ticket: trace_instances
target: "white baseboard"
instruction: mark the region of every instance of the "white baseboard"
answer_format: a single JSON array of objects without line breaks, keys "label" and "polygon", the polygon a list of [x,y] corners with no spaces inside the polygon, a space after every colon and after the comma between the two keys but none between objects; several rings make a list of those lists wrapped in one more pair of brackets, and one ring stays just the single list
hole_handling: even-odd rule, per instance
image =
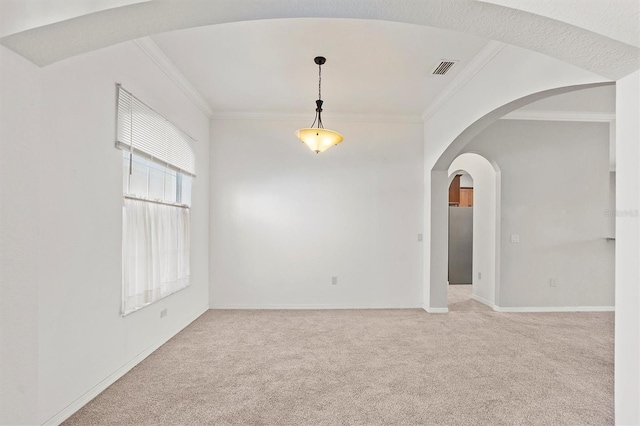
[{"label": "white baseboard", "polygon": [[366,305],[352,304],[346,305],[324,304],[246,304],[213,304],[210,309],[215,310],[337,310],[360,309],[419,309],[421,305]]},{"label": "white baseboard", "polygon": [[208,310],[209,306],[207,305],[199,309],[182,324],[172,329],[165,335],[152,344],[131,360],[117,370],[88,391],[58,413],[43,423],[43,425],[59,425],[103,391],[115,382],[156,350]]},{"label": "white baseboard", "polygon": [[449,312],[448,308],[438,308],[430,307],[426,305],[423,305],[423,308],[426,312],[431,313],[447,313]]},{"label": "white baseboard", "polygon": [[474,294],[472,294],[471,298],[479,302],[488,306],[494,310],[495,311],[499,310],[497,309],[498,307],[492,302],[487,299],[486,299]]},{"label": "white baseboard", "polygon": [[582,306],[548,307],[503,307],[495,306],[494,310],[498,312],[512,313],[525,312],[611,312],[615,311],[615,306]]}]

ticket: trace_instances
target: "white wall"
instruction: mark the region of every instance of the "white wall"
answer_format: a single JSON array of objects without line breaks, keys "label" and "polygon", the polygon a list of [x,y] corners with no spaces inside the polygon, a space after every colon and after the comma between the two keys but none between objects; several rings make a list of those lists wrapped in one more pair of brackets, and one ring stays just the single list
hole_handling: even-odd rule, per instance
[{"label": "white wall", "polygon": [[607,81],[604,78],[555,59],[511,45],[502,47],[498,46],[489,51],[481,52],[480,57],[474,60],[474,69],[462,89],[452,91],[444,104],[428,117],[424,125],[425,163],[425,202],[424,209],[425,235],[429,235],[431,241],[425,246],[423,303],[433,312],[442,312],[447,304],[446,266],[447,262],[447,234],[441,230],[446,229],[447,217],[447,168],[479,129],[503,115],[528,103],[545,97],[545,95],[532,95],[551,90],[558,91],[565,87]]},{"label": "white wall", "polygon": [[519,111],[528,111],[551,112],[562,111],[575,114],[586,113],[590,113],[615,114],[615,93],[616,89],[615,85],[608,85],[579,90],[546,98],[529,104],[522,107]]},{"label": "white wall", "polygon": [[[615,210],[616,208],[616,171],[610,171],[609,178],[609,210],[608,214],[609,218],[608,237],[615,238],[616,220]],[[612,123],[612,126],[615,126],[615,123]]]},{"label": "white wall", "polygon": [[40,80],[38,67],[0,45],[0,424],[33,424],[37,422],[37,345],[38,320],[37,316],[38,298],[37,270],[38,258],[38,229],[33,225],[37,222],[38,190],[37,180],[38,168],[35,159],[41,139],[40,130],[37,124],[40,120]]},{"label": "white wall", "polygon": [[449,169],[449,175],[461,169],[468,172],[473,179],[474,194],[473,207],[473,240],[472,293],[475,298],[489,305],[496,305],[496,292],[499,275],[497,259],[496,243],[499,233],[497,218],[499,217],[499,208],[497,201],[499,192],[500,174],[486,158],[474,153],[464,153],[457,157],[452,163]]},{"label": "white wall", "polygon": [[465,173],[461,175],[460,180],[460,187],[465,188],[473,188],[474,184],[471,175]]},{"label": "white wall", "polygon": [[616,305],[615,328],[615,402],[616,424],[623,425],[640,424],[640,232],[640,121],[640,70],[617,82],[616,103],[617,114],[616,119],[617,168],[616,175],[616,208],[619,215],[616,221],[616,278],[615,299]]},{"label": "white wall", "polygon": [[[294,137],[295,130],[308,124],[299,120],[212,120],[211,193],[211,306],[219,308],[240,307],[421,307],[422,267],[422,245],[417,238],[422,229],[423,162],[422,127],[419,123],[378,123],[333,121],[328,125],[344,134],[344,143],[317,156]],[[333,276],[339,277],[337,286],[330,284]]]},{"label": "white wall", "polygon": [[[11,261],[22,267],[10,269],[8,281],[28,279],[30,295],[36,293],[26,313],[37,319],[37,334],[30,329],[23,343],[18,336],[12,338],[29,349],[26,355],[34,357],[32,338],[37,340],[37,377],[37,407],[30,397],[28,412],[33,413],[28,422],[42,423],[60,414],[64,409],[148,349],[172,335],[208,307],[208,196],[209,121],[133,42],[76,57],[33,72],[43,88],[39,106],[21,100],[15,121],[5,120],[3,107],[3,129],[8,125],[10,140],[3,139],[3,176],[17,176],[8,180],[30,192],[20,197],[19,206],[30,220],[7,224],[22,238],[33,252],[14,252]],[[193,189],[192,220],[192,286],[124,318],[120,315],[121,279],[122,155],[114,146],[116,81],[196,138],[197,177]],[[19,87],[32,79],[20,74],[26,66],[9,64],[11,73],[2,74],[2,84]],[[27,121],[30,126],[40,127],[38,137],[29,134],[27,149],[4,149],[4,145],[21,144],[20,131]],[[8,181],[3,178],[3,204],[14,200],[5,197],[4,188]],[[160,320],[159,310],[168,308],[168,316]],[[6,303],[20,302],[19,295],[12,295]],[[20,331],[9,324],[9,334]],[[28,380],[28,391],[32,392],[33,380]],[[19,386],[14,377],[8,386]],[[17,418],[9,412],[7,419]]]},{"label": "white wall", "polygon": [[[499,120],[471,141],[466,150],[480,154],[498,165],[501,171],[501,234],[500,307],[560,307],[593,306],[612,307],[614,303],[614,245],[606,239],[609,231],[610,187],[608,161],[609,128],[607,123],[591,123]],[[520,243],[510,243],[511,234],[519,235]],[[553,288],[548,281],[553,278],[557,285]]]}]

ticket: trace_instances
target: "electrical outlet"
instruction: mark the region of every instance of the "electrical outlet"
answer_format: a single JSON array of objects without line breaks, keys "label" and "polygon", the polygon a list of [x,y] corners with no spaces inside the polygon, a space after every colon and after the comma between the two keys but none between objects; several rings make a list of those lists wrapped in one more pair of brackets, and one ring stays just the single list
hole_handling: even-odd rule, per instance
[{"label": "electrical outlet", "polygon": [[477,276],[478,274],[478,279],[480,280],[482,276],[480,271],[479,273],[478,271]]},{"label": "electrical outlet", "polygon": [[418,242],[422,242],[423,240],[423,234],[418,234]]},{"label": "electrical outlet", "polygon": [[550,287],[556,287],[556,279],[552,278],[550,280],[549,278],[549,283]]},{"label": "electrical outlet", "polygon": [[332,277],[331,282],[332,285],[337,285],[338,281],[338,280],[337,276],[333,276],[335,277]]},{"label": "electrical outlet", "polygon": [[520,241],[520,235],[516,234],[512,234],[511,237],[511,243],[519,243]]},{"label": "electrical outlet", "polygon": [[167,316],[167,308],[160,310],[160,318],[163,318]]}]

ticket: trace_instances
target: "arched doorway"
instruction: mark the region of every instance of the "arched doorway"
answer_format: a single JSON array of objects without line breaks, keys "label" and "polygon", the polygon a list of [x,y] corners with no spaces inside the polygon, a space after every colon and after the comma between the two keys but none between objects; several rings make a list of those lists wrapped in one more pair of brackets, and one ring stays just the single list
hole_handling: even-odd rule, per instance
[{"label": "arched doorway", "polygon": [[449,285],[472,285],[473,230],[473,178],[469,173],[463,170],[458,170],[450,174],[449,197],[449,241],[448,274]]},{"label": "arched doorway", "polygon": [[[475,153],[463,153],[452,162],[448,169],[449,179],[452,183],[457,175],[461,175],[461,188],[468,187],[470,181],[472,185],[473,202],[469,203],[461,198],[460,203],[456,207],[449,201],[449,285],[466,284],[470,286],[469,297],[492,308],[499,303],[499,285],[500,203],[500,171],[497,165],[492,163],[484,157]],[[460,267],[460,261],[465,262],[464,255],[456,263],[452,263],[452,255],[461,255],[460,250],[465,250],[471,255],[469,271],[463,271],[464,275],[454,276],[452,267]],[[459,253],[452,252],[451,244],[463,245],[454,249]],[[471,230],[471,235],[463,235]],[[468,176],[466,183],[463,179]]]},{"label": "arched doorway", "polygon": [[[508,113],[528,104],[548,97],[583,89],[605,85],[614,83],[594,83],[561,87],[536,93],[517,99],[491,111],[474,122],[457,135],[439,157],[435,160],[431,169],[425,173],[425,216],[426,226],[429,231],[430,241],[425,254],[424,299],[425,308],[428,312],[437,313],[448,313],[447,304],[448,226],[448,207],[449,167],[455,158],[459,155],[472,139],[497,120]],[[434,120],[433,127],[428,121],[425,127],[425,140],[443,136],[440,123]]]}]

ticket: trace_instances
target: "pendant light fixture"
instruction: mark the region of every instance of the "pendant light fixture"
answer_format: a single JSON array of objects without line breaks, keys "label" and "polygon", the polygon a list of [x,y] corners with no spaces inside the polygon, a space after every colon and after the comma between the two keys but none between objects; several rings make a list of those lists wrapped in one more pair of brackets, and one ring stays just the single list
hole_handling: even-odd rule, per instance
[{"label": "pendant light fixture", "polygon": [[[316,100],[316,113],[314,121],[310,128],[306,128],[300,129],[296,132],[296,136],[313,151],[317,153],[323,152],[329,148],[342,142],[343,136],[339,133],[324,128],[321,117],[323,102],[321,96],[321,67],[327,60],[323,57],[319,56],[314,58],[314,62],[319,66],[319,89],[318,100]],[[317,122],[317,128],[313,127]]]}]

